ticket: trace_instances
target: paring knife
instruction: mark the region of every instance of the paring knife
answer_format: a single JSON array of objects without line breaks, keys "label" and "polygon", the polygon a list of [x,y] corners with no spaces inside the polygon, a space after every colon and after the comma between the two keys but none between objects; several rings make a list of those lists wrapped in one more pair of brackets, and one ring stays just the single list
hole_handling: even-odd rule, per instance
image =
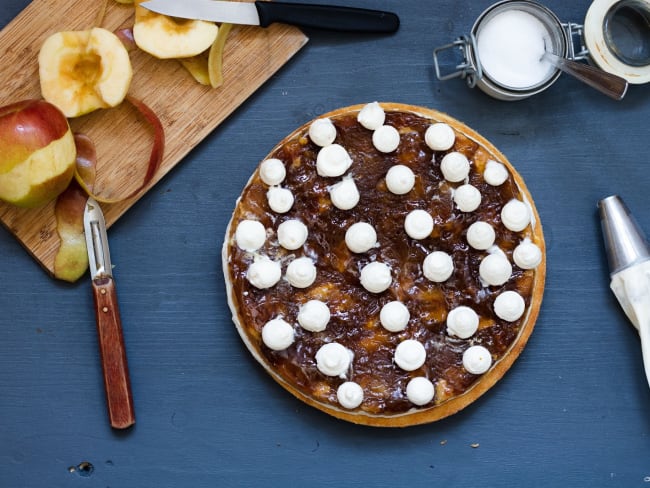
[{"label": "paring knife", "polygon": [[135,424],[135,417],[127,361],[115,284],[113,278],[104,216],[98,203],[89,197],[84,212],[84,226],[94,298],[99,347],[102,364],[107,404],[110,423],[113,428],[123,429]]},{"label": "paring knife", "polygon": [[395,13],[350,7],[268,1],[242,2],[214,0],[148,0],[139,5],[154,12],[173,17],[237,24],[254,25],[266,27],[275,22],[285,23],[297,26],[339,31],[375,33],[391,33],[397,31],[399,24],[399,18]]}]

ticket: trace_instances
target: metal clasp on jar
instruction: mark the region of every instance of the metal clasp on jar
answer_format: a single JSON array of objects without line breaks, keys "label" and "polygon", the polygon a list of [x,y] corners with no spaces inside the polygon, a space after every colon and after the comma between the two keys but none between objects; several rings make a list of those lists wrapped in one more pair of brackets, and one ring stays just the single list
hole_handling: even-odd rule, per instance
[{"label": "metal clasp on jar", "polygon": [[[476,39],[472,33],[468,36],[461,36],[451,43],[435,48],[433,52],[434,68],[438,79],[444,81],[460,77],[466,80],[469,87],[472,88],[476,85],[478,79],[483,77],[480,63],[477,62],[474,54],[477,52]],[[443,75],[441,69],[438,59],[438,54],[450,49],[456,49],[461,51],[463,61],[455,66],[455,71]]]},{"label": "metal clasp on jar", "polygon": [[[589,52],[584,43],[584,27],[582,24],[572,23],[562,23],[561,25],[566,33],[567,42],[567,53],[565,57],[574,61],[589,60]],[[576,41],[578,48],[576,51]]]}]

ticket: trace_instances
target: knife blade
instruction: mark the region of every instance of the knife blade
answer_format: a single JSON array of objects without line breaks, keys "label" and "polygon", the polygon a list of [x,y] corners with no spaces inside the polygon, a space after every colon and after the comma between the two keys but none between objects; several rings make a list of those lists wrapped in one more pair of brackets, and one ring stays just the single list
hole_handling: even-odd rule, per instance
[{"label": "knife blade", "polygon": [[375,33],[391,33],[397,31],[400,21],[396,14],[383,11],[339,6],[268,1],[242,2],[219,0],[148,0],[139,5],[154,12],[172,17],[238,24],[255,25],[266,27],[275,22],[284,23],[302,27],[339,31]]},{"label": "knife blade", "polygon": [[135,424],[135,418],[126,353],[118,304],[115,283],[113,278],[104,216],[98,203],[89,197],[84,212],[84,226],[95,307],[96,323],[109,418],[112,428],[123,429]]}]

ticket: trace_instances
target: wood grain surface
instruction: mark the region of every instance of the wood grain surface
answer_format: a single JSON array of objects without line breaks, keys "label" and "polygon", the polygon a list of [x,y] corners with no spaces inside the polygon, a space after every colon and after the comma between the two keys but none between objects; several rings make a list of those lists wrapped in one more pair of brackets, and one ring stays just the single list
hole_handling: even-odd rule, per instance
[{"label": "wood grain surface", "polygon": [[[143,101],[157,113],[165,129],[166,147],[160,170],[145,190],[149,189],[176,165],[191,150],[298,51],[307,41],[307,37],[295,27],[275,24],[267,28],[234,26],[229,35],[224,52],[224,84],[216,90],[197,84],[177,60],[159,60],[136,48],[130,53],[134,74],[129,94]],[[0,106],[26,98],[40,98],[37,57],[42,42],[53,33],[66,30],[84,30],[94,26],[102,2],[82,5],[76,0],[33,0],[0,34],[0,55],[4,61],[0,67]],[[116,108],[101,110],[70,121],[73,130],[88,134],[96,143],[98,154],[98,174],[95,193],[111,198],[127,195],[142,182],[151,148],[152,134],[137,110],[126,102]],[[40,209],[22,209],[0,202],[0,220],[9,231],[14,234],[33,257],[51,274],[59,244],[54,215],[54,202]],[[101,26],[113,31],[133,25],[134,7],[109,0],[107,10]],[[143,192],[133,198],[103,207],[109,227],[142,196]]]}]

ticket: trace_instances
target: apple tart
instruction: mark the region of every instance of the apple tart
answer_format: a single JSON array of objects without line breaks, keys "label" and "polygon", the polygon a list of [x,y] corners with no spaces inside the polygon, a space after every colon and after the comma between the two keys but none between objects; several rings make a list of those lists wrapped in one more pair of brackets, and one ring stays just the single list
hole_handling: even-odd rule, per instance
[{"label": "apple tart", "polygon": [[222,257],[229,304],[236,327],[250,352],[278,383],[302,401],[336,417],[356,423],[377,426],[406,426],[439,420],[466,407],[495,384],[517,359],[534,327],[542,299],[545,275],[545,249],[540,218],[523,180],[501,152],[473,130],[443,113],[416,106],[377,102],[334,110],[304,125],[282,140],[258,166],[238,199],[225,236]]}]

